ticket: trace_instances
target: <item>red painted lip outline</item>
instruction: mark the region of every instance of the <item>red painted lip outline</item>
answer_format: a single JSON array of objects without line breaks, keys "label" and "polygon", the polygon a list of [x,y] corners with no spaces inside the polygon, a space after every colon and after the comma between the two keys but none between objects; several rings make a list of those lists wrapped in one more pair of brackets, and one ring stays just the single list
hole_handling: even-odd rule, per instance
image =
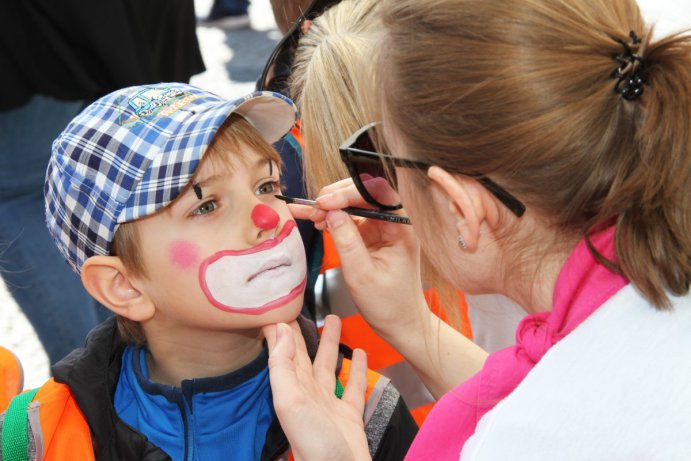
[{"label": "red painted lip outline", "polygon": [[227,250],[220,252],[203,262],[199,269],[199,283],[209,302],[217,308],[226,312],[253,315],[259,315],[280,307],[293,300],[304,291],[306,285],[307,277],[286,295],[258,307],[234,307],[228,306],[219,302],[212,296],[210,291],[203,276],[208,266],[222,257],[244,255],[267,250],[281,243],[296,227],[295,221],[287,221],[283,228],[275,238],[266,241],[254,247],[243,250]]}]

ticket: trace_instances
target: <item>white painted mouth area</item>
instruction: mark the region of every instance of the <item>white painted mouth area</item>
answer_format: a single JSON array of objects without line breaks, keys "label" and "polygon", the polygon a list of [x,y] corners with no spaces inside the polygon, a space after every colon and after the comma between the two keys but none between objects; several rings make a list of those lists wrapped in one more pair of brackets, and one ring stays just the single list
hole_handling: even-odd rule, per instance
[{"label": "white painted mouth area", "polygon": [[297,227],[293,227],[289,235],[276,245],[266,250],[240,255],[225,255],[208,265],[202,275],[206,283],[207,295],[211,301],[231,309],[257,309],[288,295],[305,280],[307,269],[304,247]]}]

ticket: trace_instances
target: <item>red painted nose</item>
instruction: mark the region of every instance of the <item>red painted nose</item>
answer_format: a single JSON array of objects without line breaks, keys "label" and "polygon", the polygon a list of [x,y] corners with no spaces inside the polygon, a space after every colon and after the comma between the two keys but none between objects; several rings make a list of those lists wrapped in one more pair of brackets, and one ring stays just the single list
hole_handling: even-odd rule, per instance
[{"label": "red painted nose", "polygon": [[270,207],[263,204],[259,204],[252,210],[251,217],[254,223],[258,228],[263,230],[275,228],[278,224],[280,219],[279,215]]}]

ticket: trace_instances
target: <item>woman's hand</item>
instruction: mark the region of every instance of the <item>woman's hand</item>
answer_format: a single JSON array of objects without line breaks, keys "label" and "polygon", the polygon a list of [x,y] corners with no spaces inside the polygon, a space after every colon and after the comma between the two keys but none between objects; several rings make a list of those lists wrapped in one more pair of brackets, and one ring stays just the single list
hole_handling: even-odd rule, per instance
[{"label": "woman's hand", "polygon": [[317,228],[329,230],[339,253],[345,281],[355,304],[364,318],[377,333],[396,347],[396,338],[401,334],[408,336],[411,328],[419,330],[430,312],[424,297],[420,271],[420,251],[416,236],[411,226],[370,219],[354,218],[339,210],[348,206],[368,207],[349,178],[325,187],[317,200],[318,208],[302,207],[291,207],[294,217],[302,219],[311,219]]},{"label": "woman's hand", "polygon": [[269,349],[269,371],[275,409],[282,427],[290,443],[295,460],[366,460],[370,458],[363,422],[364,402],[367,383],[366,373],[367,367],[365,353],[357,348],[353,353],[349,378],[341,400],[335,396],[336,378],[335,371],[338,359],[338,347],[341,325],[339,317],[331,315],[326,317],[317,356],[312,364],[308,355],[304,341],[297,323],[270,325],[263,328]]},{"label": "woman's hand", "polygon": [[375,220],[352,218],[339,209],[349,206],[367,206],[349,178],[325,187],[317,201],[318,208],[305,207],[291,210],[296,218],[313,220],[318,228],[328,228],[339,254],[344,278],[354,302],[361,314],[372,328],[406,358],[435,397],[439,397],[478,371],[483,364],[487,354],[468,339],[432,314],[424,297],[420,271],[420,252],[417,239],[411,226]]}]

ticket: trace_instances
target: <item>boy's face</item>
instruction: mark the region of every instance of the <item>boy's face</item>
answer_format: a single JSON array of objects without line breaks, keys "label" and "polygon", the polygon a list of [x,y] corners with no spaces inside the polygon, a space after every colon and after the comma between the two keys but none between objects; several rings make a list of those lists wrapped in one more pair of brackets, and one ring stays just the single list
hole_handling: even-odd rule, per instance
[{"label": "boy's face", "polygon": [[136,224],[147,275],[139,283],[156,307],[155,321],[201,329],[228,330],[255,328],[268,324],[293,320],[300,313],[306,281],[306,259],[300,235],[286,204],[273,196],[279,192],[279,172],[276,164],[243,144],[244,155],[229,151],[229,164],[215,159],[203,162],[196,173],[193,185],[163,212],[143,219]]}]

